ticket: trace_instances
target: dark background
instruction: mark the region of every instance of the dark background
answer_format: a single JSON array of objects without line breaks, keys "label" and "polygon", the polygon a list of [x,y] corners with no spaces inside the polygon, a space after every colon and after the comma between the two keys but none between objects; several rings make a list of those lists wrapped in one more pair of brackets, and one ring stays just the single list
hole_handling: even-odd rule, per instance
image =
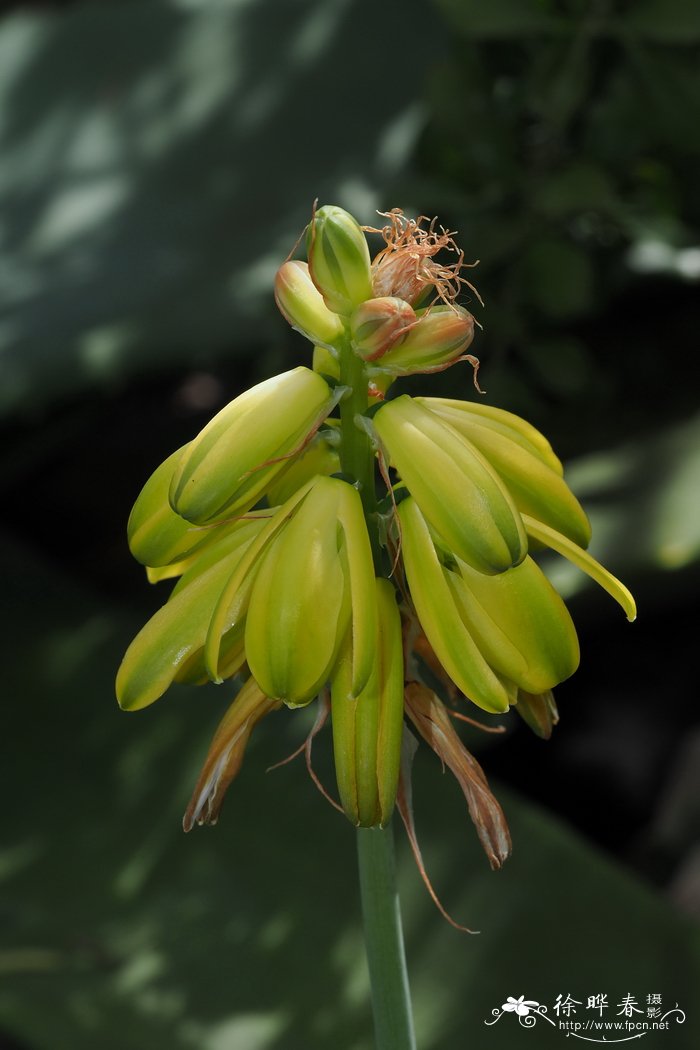
[{"label": "dark background", "polygon": [[[536,1036],[519,1030],[512,1014],[488,1029],[482,1023],[511,994],[552,1005],[558,993],[580,1000],[605,992],[613,1019],[622,996],[658,993],[687,1012],[686,1024],[644,1039],[648,1049],[697,1046],[700,900],[697,590],[700,558],[700,422],[697,392],[700,261],[700,11],[694,0],[488,0],[390,0],[245,0],[96,3],[3,4],[0,22],[0,424],[2,431],[2,686],[4,815],[0,857],[0,1047],[39,1050],[368,1048],[371,1028],[356,887],[352,830],[316,793],[299,762],[264,774],[306,735],[309,714],[284,712],[260,727],[217,829],[183,836],[178,825],[208,740],[229,698],[225,689],[179,690],[143,713],[121,714],[113,698],[113,676],[127,641],[164,596],[147,587],[124,542],[127,512],[148,473],[244,386],[308,359],[306,345],[275,313],[271,281],[320,197],[373,224],[375,208],[437,215],[479,265],[474,278],[486,303],[476,344],[487,401],[526,416],[549,435],[594,523],[593,553],[634,589],[641,615],[631,627],[608,596],[562,564],[552,566],[581,633],[583,668],[557,691],[562,722],[546,744],[510,717],[505,737],[471,741],[511,821],[515,854],[500,874],[489,873],[454,783],[421,751],[413,778],[418,829],[428,868],[447,908],[482,934],[474,939],[455,933],[432,908],[400,833],[397,850],[420,1050],[562,1044],[565,1035],[540,1022]],[[405,389],[474,396],[468,367]],[[328,745],[320,742],[318,769],[330,779]]]}]

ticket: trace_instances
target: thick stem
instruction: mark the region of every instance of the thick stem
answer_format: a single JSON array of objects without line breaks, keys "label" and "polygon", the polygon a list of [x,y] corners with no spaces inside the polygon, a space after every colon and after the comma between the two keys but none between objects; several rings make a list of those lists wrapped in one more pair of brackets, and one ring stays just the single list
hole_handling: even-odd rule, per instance
[{"label": "thick stem", "polygon": [[385,828],[357,828],[357,841],[360,883],[366,947],[372,996],[376,1043],[376,1050],[415,1050],[415,1041],[396,880],[392,826]]},{"label": "thick stem", "polygon": [[[365,938],[372,995],[377,1050],[414,1050],[415,1043],[395,872],[392,828],[357,828],[358,858]],[[378,534],[374,455],[368,434],[355,424],[356,417],[368,408],[368,383],[364,362],[354,354],[347,337],[339,348],[341,383],[352,391],[340,405],[341,429],[341,463],[343,472],[358,482],[377,573],[381,573],[381,548]]]},{"label": "thick stem", "polygon": [[374,546],[373,533],[376,533],[376,497],[374,479],[374,454],[367,434],[355,424],[356,416],[365,412],[368,406],[368,383],[363,360],[353,353],[348,339],[339,347],[340,359],[340,382],[350,388],[351,394],[340,403],[341,432],[342,436],[341,461],[343,471],[358,482],[368,528]]}]

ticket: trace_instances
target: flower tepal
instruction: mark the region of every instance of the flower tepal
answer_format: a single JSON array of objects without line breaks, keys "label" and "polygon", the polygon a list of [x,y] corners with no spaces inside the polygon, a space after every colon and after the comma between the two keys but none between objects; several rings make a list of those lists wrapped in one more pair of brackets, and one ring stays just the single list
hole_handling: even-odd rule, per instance
[{"label": "flower tepal", "polygon": [[[514,708],[537,733],[546,738],[559,718],[551,690],[575,672],[580,658],[576,631],[566,605],[532,555],[545,546],[569,559],[617,599],[630,620],[636,614],[632,594],[589,553],[590,522],[564,478],[564,468],[546,438],[526,421],[488,402],[422,396],[418,390],[392,397],[393,380],[469,363],[476,375],[479,360],[470,354],[478,323],[458,297],[481,303],[451,230],[392,209],[383,228],[362,227],[345,209],[328,205],[314,210],[304,240],[306,256],[281,263],[274,293],[283,318],[307,340],[307,361],[240,394],[152,474],[136,500],[128,525],[129,545],[152,582],[172,580],[170,597],[133,640],[118,671],[117,692],[121,706],[132,711],[154,702],[174,683],[235,682],[238,692],[218,727],[185,816],[184,829],[217,820],[225,792],[239,770],[253,728],[269,714],[318,702],[318,717],[304,749],[311,772],[311,742],[330,716],[340,810],[358,827],[386,826],[397,802],[422,872],[410,801],[410,763],[415,731],[457,777],[487,857],[494,868],[503,863],[511,846],[506,820],[479,764],[463,745],[455,724],[468,704],[498,717]],[[367,238],[382,235],[373,259]]]}]

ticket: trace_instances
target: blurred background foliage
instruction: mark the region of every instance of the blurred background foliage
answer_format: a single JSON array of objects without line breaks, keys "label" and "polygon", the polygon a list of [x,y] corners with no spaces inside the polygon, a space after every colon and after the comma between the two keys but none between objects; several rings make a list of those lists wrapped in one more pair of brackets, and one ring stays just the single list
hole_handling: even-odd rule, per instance
[{"label": "blurred background foliage", "polygon": [[[473,277],[486,302],[477,346],[488,401],[526,415],[552,438],[594,522],[594,552],[636,590],[641,619],[632,627],[577,575],[553,564],[582,634],[583,669],[557,692],[563,721],[547,744],[510,720],[505,736],[472,741],[512,823],[516,852],[502,873],[490,874],[452,785],[421,752],[414,778],[419,835],[430,872],[454,916],[483,931],[477,939],[459,936],[434,913],[401,840],[398,853],[421,1050],[445,1050],[471,1041],[500,1050],[533,1036],[482,1021],[511,994],[552,1004],[557,994],[658,994],[689,1011],[688,1022],[649,1047],[696,1047],[700,881],[696,641],[700,538],[700,426],[694,364],[700,333],[700,137],[700,11],[694,0],[384,0],[166,0],[114,2],[4,3],[0,27],[0,401],[2,436],[3,691],[5,814],[0,856],[0,1046],[5,1050],[121,1049],[288,1050],[372,1045],[350,828],[320,799],[299,764],[263,773],[304,738],[304,714],[281,714],[261,727],[217,831],[182,836],[178,824],[208,740],[228,698],[215,689],[178,691],[160,706],[130,717],[116,711],[111,680],[125,643],[163,597],[147,588],[125,549],[124,526],[130,504],[150,470],[247,384],[298,363],[305,347],[275,313],[272,276],[307,221],[313,198],[340,203],[371,224],[377,208],[438,215],[480,265]],[[420,387],[471,397],[469,370],[454,369]],[[560,1045],[562,1037],[538,1026],[538,1046]],[[321,744],[318,768],[329,779],[329,755]]]}]

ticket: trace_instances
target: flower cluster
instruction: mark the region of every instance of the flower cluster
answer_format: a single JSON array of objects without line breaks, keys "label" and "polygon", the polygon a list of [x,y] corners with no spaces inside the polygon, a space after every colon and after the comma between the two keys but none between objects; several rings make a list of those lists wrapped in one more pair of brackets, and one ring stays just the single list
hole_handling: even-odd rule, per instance
[{"label": "flower cluster", "polygon": [[[575,671],[580,657],[576,632],[566,606],[536,562],[537,551],[548,546],[594,577],[634,619],[634,602],[627,589],[586,552],[591,532],[585,513],[565,482],[561,463],[542,434],[520,418],[479,401],[385,395],[395,377],[444,369],[466,358],[476,372],[478,361],[468,353],[476,321],[456,300],[464,284],[464,260],[450,232],[393,210],[381,231],[363,228],[344,209],[328,206],[315,211],[306,233],[306,261],[290,259],[278,270],[274,293],[283,316],[313,344],[313,362],[266,380],[231,401],[191,442],[166,460],[146,483],[133,508],[128,529],[130,547],[152,581],[177,579],[167,601],[131,643],[117,676],[120,706],[133,711],[154,702],[174,681],[196,683],[236,678],[243,683],[217,731],[184,819],[184,827],[215,822],[255,724],[272,711],[320,702],[314,735],[330,715],[340,805],[354,825],[386,825],[397,800],[417,855],[407,779],[413,727],[456,775],[492,866],[500,865],[510,850],[507,825],[478,764],[464,747],[453,725],[460,695],[490,714],[515,708],[537,732],[546,737],[557,717],[551,690]],[[371,260],[366,233],[383,235],[384,247]]]}]

